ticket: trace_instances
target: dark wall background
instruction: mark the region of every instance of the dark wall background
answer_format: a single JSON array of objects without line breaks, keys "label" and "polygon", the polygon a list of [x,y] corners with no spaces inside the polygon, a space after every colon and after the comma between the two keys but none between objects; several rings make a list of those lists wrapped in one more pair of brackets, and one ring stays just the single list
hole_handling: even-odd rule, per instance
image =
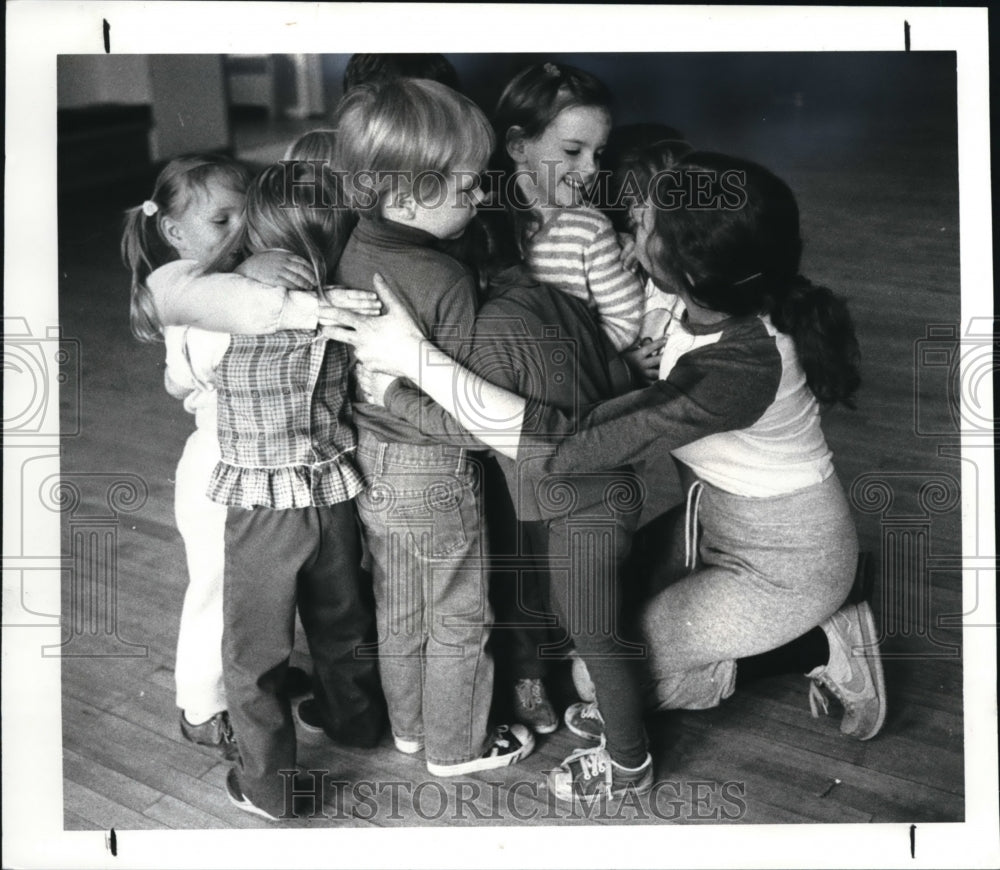
[{"label": "dark wall background", "polygon": [[[834,147],[848,163],[864,158],[865,142],[898,137],[903,130],[935,134],[953,147],[957,133],[956,58],[953,52],[887,52],[765,53],[740,52],[736,53],[532,54],[446,54],[458,71],[463,90],[490,114],[505,84],[522,68],[533,63],[552,61],[573,64],[602,78],[615,96],[615,124],[656,121],[679,127],[696,147],[739,151],[749,157],[793,162],[797,150]],[[325,55],[323,68],[332,109],[339,95],[346,55]]]}]

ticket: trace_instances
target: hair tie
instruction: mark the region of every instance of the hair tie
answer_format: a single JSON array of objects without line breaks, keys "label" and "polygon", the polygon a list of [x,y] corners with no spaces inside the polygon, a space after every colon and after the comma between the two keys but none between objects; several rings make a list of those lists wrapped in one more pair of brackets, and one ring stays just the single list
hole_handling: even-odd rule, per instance
[{"label": "hair tie", "polygon": [[762,272],[757,272],[740,280],[733,282],[732,286],[739,286],[750,282],[758,278],[762,277]]},{"label": "hair tie", "polygon": [[546,75],[552,78],[558,78],[562,75],[560,70],[555,64],[548,62],[543,65],[543,70]]},{"label": "hair tie", "polygon": [[158,212],[159,208],[156,202],[152,200],[145,200],[141,206],[141,210],[146,217],[150,217]]}]

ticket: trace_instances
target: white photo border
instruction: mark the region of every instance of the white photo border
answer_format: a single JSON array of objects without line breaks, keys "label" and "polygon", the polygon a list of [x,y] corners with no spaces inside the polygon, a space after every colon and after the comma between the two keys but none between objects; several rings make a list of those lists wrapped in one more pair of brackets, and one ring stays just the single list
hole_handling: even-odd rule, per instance
[{"label": "white photo border", "polygon": [[[506,52],[881,51],[903,51],[905,21],[912,51],[955,51],[958,65],[962,325],[992,313],[992,287],[987,10],[983,8],[550,6],[390,4],[103,2],[15,0],[7,5],[7,60],[5,317],[22,316],[34,327],[58,323],[56,217],[56,59],[59,54],[104,54],[104,21],[108,21],[111,51],[118,54],[276,52],[329,54],[368,51]],[[997,781],[996,626],[967,626],[964,633],[966,818],[963,824],[921,824],[919,853],[910,859],[908,825],[694,826],[426,829],[364,829],[118,832],[118,858],[110,857],[103,832],[63,831],[59,661],[21,654],[25,631],[5,631],[3,638],[3,775],[4,867],[195,867],[404,866],[411,867],[604,866],[909,867],[999,866]],[[982,450],[963,453],[963,551],[995,555],[992,452]],[[16,526],[59,552],[59,515],[26,509]],[[976,613],[993,618],[995,586],[980,590]],[[60,628],[38,626],[29,646],[59,642]],[[59,590],[33,603],[39,613],[59,613]],[[4,503],[20,504],[19,481],[4,476]],[[969,610],[977,577],[969,577],[963,593]],[[8,603],[6,546],[3,602]],[[58,453],[58,442],[38,450]],[[977,470],[986,454],[991,467]]]}]

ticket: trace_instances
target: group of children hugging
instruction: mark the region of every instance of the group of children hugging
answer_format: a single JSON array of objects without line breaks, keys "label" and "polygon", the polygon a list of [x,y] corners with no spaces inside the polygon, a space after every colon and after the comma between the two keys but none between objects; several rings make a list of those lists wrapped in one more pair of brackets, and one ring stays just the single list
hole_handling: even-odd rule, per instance
[{"label": "group of children hugging", "polygon": [[[288,779],[296,769],[296,727],[357,747],[379,743],[387,718],[396,750],[423,756],[431,776],[458,776],[521,762],[561,721],[584,744],[546,778],[556,800],[589,802],[649,791],[654,781],[643,710],[712,707],[748,681],[783,672],[807,675],[814,715],[830,691],[843,705],[842,733],[868,740],[884,723],[885,690],[871,609],[852,589],[858,557],[855,530],[820,427],[820,405],[850,404],[859,384],[855,335],[844,301],[800,276],[799,212],[790,189],[762,166],[690,147],[672,128],[650,123],[612,134],[609,90],[587,71],[549,62],[528,67],[507,84],[491,121],[457,86],[454,70],[439,56],[354,55],[333,129],[309,132],[289,147],[286,159],[256,174],[224,155],[192,155],[166,164],[149,199],[127,213],[122,252],[132,274],[131,321],[138,338],[166,342],[165,386],[196,418],[176,473],[176,521],[186,546],[189,580],[180,621],[175,674],[182,736],[232,760],[225,788],[235,806],[272,820],[290,816]],[[640,529],[645,459],[667,451],[675,458],[687,500]],[[557,716],[545,686],[551,663],[569,656],[579,700]],[[298,613],[308,645],[313,674],[289,666]],[[609,176],[627,206],[603,212],[592,192]],[[506,725],[493,711],[495,665],[512,703]],[[683,196],[695,189],[726,203],[710,209]]]}]

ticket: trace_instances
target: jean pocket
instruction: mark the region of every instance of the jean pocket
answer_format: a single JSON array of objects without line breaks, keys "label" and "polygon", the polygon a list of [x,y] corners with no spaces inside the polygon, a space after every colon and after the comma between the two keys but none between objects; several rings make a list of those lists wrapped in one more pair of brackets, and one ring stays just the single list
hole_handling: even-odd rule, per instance
[{"label": "jean pocket", "polygon": [[431,484],[420,495],[400,498],[394,506],[390,515],[390,523],[406,530],[418,552],[425,558],[448,558],[460,553],[468,547],[478,533],[478,511],[476,495],[472,488],[436,482]]}]

